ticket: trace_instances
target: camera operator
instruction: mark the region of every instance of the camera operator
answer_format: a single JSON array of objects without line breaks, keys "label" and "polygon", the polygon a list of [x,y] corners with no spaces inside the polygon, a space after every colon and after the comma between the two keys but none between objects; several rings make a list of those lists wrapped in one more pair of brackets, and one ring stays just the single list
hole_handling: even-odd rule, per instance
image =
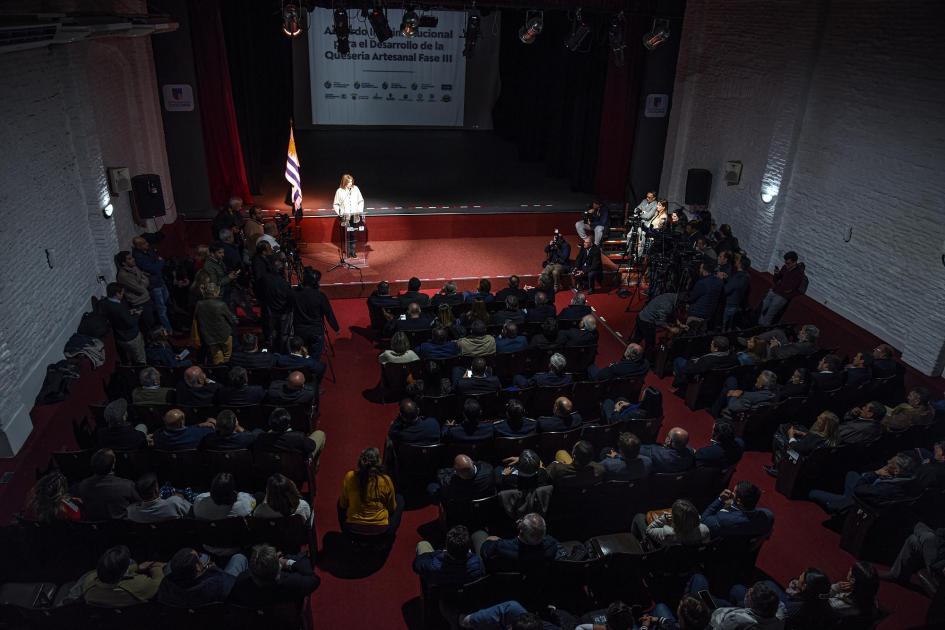
[{"label": "camera operator", "polygon": [[340,330],[328,298],[320,290],[319,284],[321,273],[317,270],[310,267],[305,267],[303,273],[302,284],[296,288],[294,295],[293,318],[293,323],[295,335],[302,338],[309,351],[310,356],[316,359],[320,358],[325,341],[325,319],[336,333]]},{"label": "camera operator", "polygon": [[221,230],[226,229],[237,231],[242,227],[243,219],[241,212],[243,205],[243,200],[239,197],[235,196],[230,198],[225,206],[220,210],[211,223],[212,235],[212,240],[218,239]]},{"label": "camera operator", "polygon": [[585,212],[584,217],[575,224],[576,230],[582,240],[589,236],[591,230],[594,235],[593,240],[595,245],[599,245],[602,241],[604,233],[609,227],[609,214],[606,208],[603,208],[600,200],[594,200]]},{"label": "camera operator", "polygon": [[[648,191],[643,199],[633,210],[632,215],[641,218],[645,226],[649,226],[650,222],[656,214],[657,199],[655,191]],[[625,222],[629,220],[629,216],[625,216]]]},{"label": "camera operator", "polygon": [[560,233],[558,229],[555,229],[553,237],[549,244],[545,246],[546,259],[543,263],[543,274],[552,276],[555,291],[560,290],[560,274],[569,272],[571,267],[570,254],[571,248],[567,241]]},{"label": "camera operator", "polygon": [[267,345],[272,352],[286,353],[285,342],[291,336],[292,324],[293,294],[291,286],[285,277],[285,263],[278,258],[273,261],[272,270],[268,270],[260,279],[257,284],[258,288],[257,299],[263,307],[267,316],[264,331]]}]

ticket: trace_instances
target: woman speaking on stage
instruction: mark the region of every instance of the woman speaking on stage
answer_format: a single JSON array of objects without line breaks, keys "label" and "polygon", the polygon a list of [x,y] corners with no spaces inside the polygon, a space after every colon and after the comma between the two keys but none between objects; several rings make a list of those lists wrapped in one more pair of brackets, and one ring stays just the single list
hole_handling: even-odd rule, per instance
[{"label": "woman speaking on stage", "polygon": [[333,208],[339,218],[342,229],[343,242],[346,248],[348,257],[354,257],[354,231],[350,231],[346,228],[356,226],[361,223],[364,209],[364,200],[359,188],[355,185],[353,176],[349,174],[343,174],[338,188],[334,197]]}]

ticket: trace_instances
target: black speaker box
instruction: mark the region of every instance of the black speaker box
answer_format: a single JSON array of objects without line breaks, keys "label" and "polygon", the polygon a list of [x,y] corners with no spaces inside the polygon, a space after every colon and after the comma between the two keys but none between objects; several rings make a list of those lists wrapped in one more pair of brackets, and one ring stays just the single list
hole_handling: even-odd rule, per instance
[{"label": "black speaker box", "polygon": [[146,219],[165,216],[166,212],[162,186],[160,176],[156,174],[143,174],[132,177],[132,186],[131,195],[133,208],[139,218]]},{"label": "black speaker box", "polygon": [[703,169],[688,169],[685,194],[685,205],[707,206],[709,202],[709,197],[711,188],[712,176],[710,171]]}]

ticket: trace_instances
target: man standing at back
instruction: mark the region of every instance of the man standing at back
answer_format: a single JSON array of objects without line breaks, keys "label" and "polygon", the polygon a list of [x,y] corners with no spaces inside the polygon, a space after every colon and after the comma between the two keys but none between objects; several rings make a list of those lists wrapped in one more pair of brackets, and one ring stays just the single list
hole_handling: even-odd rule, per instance
[{"label": "man standing at back", "polygon": [[766,295],[762,303],[758,325],[765,326],[773,324],[776,320],[786,309],[790,301],[803,292],[806,283],[805,264],[798,262],[798,253],[789,250],[784,256],[784,267],[775,267],[773,286]]},{"label": "man standing at back", "polygon": [[138,267],[148,274],[149,284],[149,291],[158,317],[162,325],[169,334],[173,331],[167,314],[170,303],[170,294],[163,277],[163,269],[166,263],[141,235],[132,240],[133,249],[132,254]]}]

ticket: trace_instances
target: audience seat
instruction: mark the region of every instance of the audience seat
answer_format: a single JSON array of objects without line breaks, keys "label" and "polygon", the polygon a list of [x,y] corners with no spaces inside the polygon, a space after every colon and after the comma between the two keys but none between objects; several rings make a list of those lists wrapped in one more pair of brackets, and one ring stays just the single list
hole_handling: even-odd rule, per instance
[{"label": "audience seat", "polygon": [[696,468],[691,470],[675,473],[652,473],[648,479],[649,492],[648,505],[649,509],[668,509],[677,498],[691,498],[694,490],[694,484],[696,476]]},{"label": "audience seat", "polygon": [[419,378],[421,374],[421,361],[415,361],[408,363],[387,363],[381,365],[382,402],[386,403],[398,399],[404,394],[408,381],[408,377]]},{"label": "audience seat", "polygon": [[595,359],[597,354],[597,344],[593,345],[566,347],[560,351],[566,360],[568,372],[584,374]]},{"label": "audience seat", "polygon": [[605,397],[609,383],[605,381],[575,381],[571,394],[571,399],[574,406],[574,410],[578,412],[586,422],[600,418],[600,412],[601,402]]},{"label": "audience seat", "polygon": [[202,480],[207,479],[208,475],[201,452],[194,450],[168,451],[157,449],[151,449],[151,464],[160,481],[178,487],[188,487],[195,484],[195,480]]},{"label": "audience seat", "polygon": [[536,433],[528,436],[518,437],[498,437],[493,440],[493,446],[496,462],[499,463],[510,457],[518,457],[524,449],[529,449],[537,452],[539,447],[539,435]]},{"label": "audience seat", "polygon": [[513,376],[526,373],[527,355],[525,350],[516,352],[496,353],[495,360],[494,375],[498,377],[503,386],[509,386],[512,382]]},{"label": "audience seat", "polygon": [[547,464],[553,461],[558,450],[563,450],[569,452],[574,443],[581,439],[581,434],[584,427],[579,427],[567,431],[557,432],[544,432],[539,435],[539,448],[538,452],[542,462]]},{"label": "audience seat", "polygon": [[601,450],[606,447],[616,447],[619,430],[619,426],[615,424],[610,425],[594,425],[584,426],[581,435],[581,439],[588,441],[594,446],[595,452],[595,456],[599,454]]}]

